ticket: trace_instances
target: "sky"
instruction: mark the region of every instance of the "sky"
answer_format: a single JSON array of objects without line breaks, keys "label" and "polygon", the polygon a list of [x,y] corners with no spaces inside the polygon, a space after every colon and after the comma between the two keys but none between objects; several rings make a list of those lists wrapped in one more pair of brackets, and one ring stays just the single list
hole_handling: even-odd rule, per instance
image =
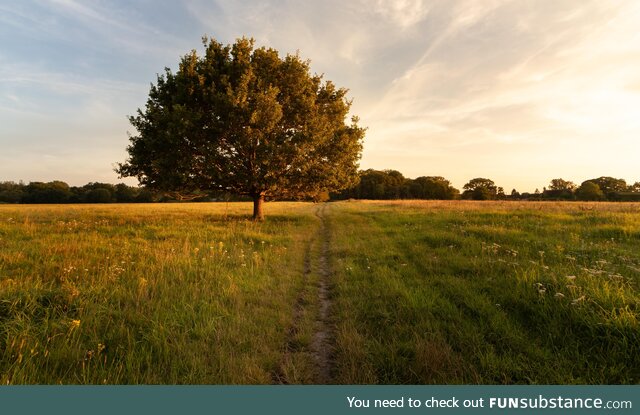
[{"label": "sky", "polygon": [[508,192],[542,190],[554,177],[579,182],[601,176],[611,176],[631,182],[640,181],[640,4],[635,0],[259,0],[237,1],[191,0],[180,1],[158,0],[107,1],[103,0],[0,0],[0,181],[48,181],[58,179],[75,186],[95,181],[137,183],[132,179],[120,180],[112,167],[127,158],[128,133],[136,133],[126,118],[145,105],[150,85],[166,66],[176,70],[180,57],[193,49],[202,51],[201,37],[206,34],[225,44],[242,36],[255,38],[257,46],[275,47],[283,54],[297,52],[311,62],[311,70],[349,90],[353,112],[367,129],[361,168],[396,169],[408,177],[443,176],[459,188],[475,176],[489,178]]}]

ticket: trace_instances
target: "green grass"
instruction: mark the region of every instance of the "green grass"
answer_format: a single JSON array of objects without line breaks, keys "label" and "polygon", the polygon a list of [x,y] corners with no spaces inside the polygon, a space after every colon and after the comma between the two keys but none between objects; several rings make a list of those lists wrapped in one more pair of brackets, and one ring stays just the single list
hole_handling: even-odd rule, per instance
[{"label": "green grass", "polygon": [[303,249],[310,230],[315,229],[317,222],[309,205],[290,203],[269,206],[270,221],[255,224],[247,219],[248,206],[243,204],[200,204],[93,206],[38,206],[0,207],[0,383],[127,383],[270,383],[273,371],[279,366],[286,335],[286,327],[291,324],[291,308],[301,284]]},{"label": "green grass", "polygon": [[[87,205],[79,206],[0,206],[0,384],[62,383],[123,384],[156,383],[314,383],[315,363],[310,349],[318,324],[319,257],[323,255],[323,231],[317,205],[302,203],[267,203],[265,223],[248,221],[249,203],[220,204]],[[457,202],[344,202],[328,204],[324,214],[330,240],[328,262],[331,273],[332,382],[339,383],[589,383],[640,383],[640,340],[638,283],[640,279],[640,205],[634,204]]]},{"label": "green grass", "polygon": [[532,383],[537,384],[596,383],[640,383],[640,342],[638,282],[640,278],[640,215],[637,205],[592,205],[437,202],[379,203],[343,203],[335,207],[332,219],[339,230],[334,239],[336,320],[337,329],[336,380],[341,383]]}]

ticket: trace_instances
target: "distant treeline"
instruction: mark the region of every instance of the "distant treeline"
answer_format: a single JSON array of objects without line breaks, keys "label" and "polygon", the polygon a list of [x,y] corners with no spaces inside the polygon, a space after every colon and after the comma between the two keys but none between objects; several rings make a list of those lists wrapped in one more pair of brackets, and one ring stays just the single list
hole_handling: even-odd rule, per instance
[{"label": "distant treeline", "polygon": [[[474,200],[544,200],[567,201],[573,200],[592,201],[640,201],[640,181],[629,186],[624,180],[605,176],[585,181],[579,186],[572,182],[562,179],[553,179],[541,192],[538,188],[532,193],[525,192],[521,193],[514,189],[508,194],[488,178],[474,178],[463,186],[462,192],[451,185],[446,178],[438,176],[424,176],[413,179],[406,178],[397,170],[377,170],[369,169],[360,172],[360,181],[358,185],[337,194],[321,194],[313,199],[317,201],[353,199],[389,200],[394,199],[422,199],[445,200],[463,199]],[[0,203],[144,203],[177,201],[174,197],[143,188],[130,186],[122,183],[116,184],[92,182],[80,187],[70,186],[63,181],[19,183],[7,181],[0,183]],[[189,199],[195,201],[230,200],[246,200],[242,197],[225,194],[203,194]]]},{"label": "distant treeline", "polygon": [[70,186],[62,181],[53,181],[51,182],[32,182],[28,184],[11,182],[0,182],[0,203],[25,203],[29,204],[42,203],[146,203],[160,200],[157,194],[143,188],[129,186],[121,183],[115,185],[107,183],[89,183],[80,187]]},{"label": "distant treeline", "polygon": [[502,187],[497,186],[492,180],[484,178],[474,178],[464,185],[462,191],[453,187],[447,179],[439,176],[425,176],[412,179],[406,178],[399,172],[395,170],[376,170],[371,169],[360,172],[360,181],[358,185],[340,193],[331,195],[331,199],[426,199],[449,200],[457,199],[480,200],[550,200],[617,201],[640,201],[640,181],[628,186],[625,180],[611,177],[600,177],[585,181],[579,186],[572,182],[562,179],[553,179],[541,192],[538,188],[532,193],[525,192],[521,193],[514,189],[508,195]]}]

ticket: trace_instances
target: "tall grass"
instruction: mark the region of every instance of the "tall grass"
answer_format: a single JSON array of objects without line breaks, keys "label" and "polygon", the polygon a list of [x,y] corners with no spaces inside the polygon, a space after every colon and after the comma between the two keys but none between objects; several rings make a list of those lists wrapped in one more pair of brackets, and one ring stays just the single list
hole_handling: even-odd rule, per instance
[{"label": "tall grass", "polygon": [[248,206],[243,204],[216,204],[0,207],[0,383],[127,383],[269,383],[273,372],[279,364],[286,339],[285,327],[291,324],[293,306],[301,283],[303,250],[306,240],[318,224],[308,204],[269,204],[270,219],[263,224],[247,220]]},{"label": "tall grass", "polygon": [[336,360],[339,383],[640,383],[640,340],[638,283],[640,279],[640,215],[638,205],[602,204],[539,204],[436,202],[390,202],[344,203],[334,207],[332,220],[340,231],[334,238],[336,282],[338,349]]},{"label": "tall grass", "polygon": [[[640,206],[636,204],[409,202],[344,202],[327,204],[323,221],[316,216],[318,206],[302,203],[268,203],[265,223],[248,221],[249,204],[86,205],[82,206],[0,206],[0,383],[5,384],[44,383],[134,384],[265,383],[312,383],[318,378],[311,346],[318,330],[318,289],[322,274],[330,270],[330,322],[332,345],[331,380],[338,383],[640,383],[639,283],[640,279]],[[331,241],[327,257],[324,239]]]}]

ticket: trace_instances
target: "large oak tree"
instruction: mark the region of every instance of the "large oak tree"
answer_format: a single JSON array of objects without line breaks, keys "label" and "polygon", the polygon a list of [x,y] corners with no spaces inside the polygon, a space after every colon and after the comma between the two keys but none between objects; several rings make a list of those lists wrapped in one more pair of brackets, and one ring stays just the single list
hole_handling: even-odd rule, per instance
[{"label": "large oak tree", "polygon": [[175,73],[167,68],[150,90],[146,107],[129,120],[138,132],[130,137],[129,158],[115,169],[122,176],[135,176],[143,186],[184,197],[201,192],[221,191],[250,196],[254,202],[254,219],[263,219],[262,203],[266,197],[292,198],[311,197],[323,192],[340,190],[354,185],[358,178],[358,166],[365,130],[358,126],[357,116],[347,123],[351,102],[346,96],[347,90],[310,73],[309,63],[296,55],[279,56],[276,50],[263,47],[255,49],[253,39],[240,38],[232,45],[224,45],[212,39],[204,38],[205,54],[199,57],[195,50],[183,57]]}]

